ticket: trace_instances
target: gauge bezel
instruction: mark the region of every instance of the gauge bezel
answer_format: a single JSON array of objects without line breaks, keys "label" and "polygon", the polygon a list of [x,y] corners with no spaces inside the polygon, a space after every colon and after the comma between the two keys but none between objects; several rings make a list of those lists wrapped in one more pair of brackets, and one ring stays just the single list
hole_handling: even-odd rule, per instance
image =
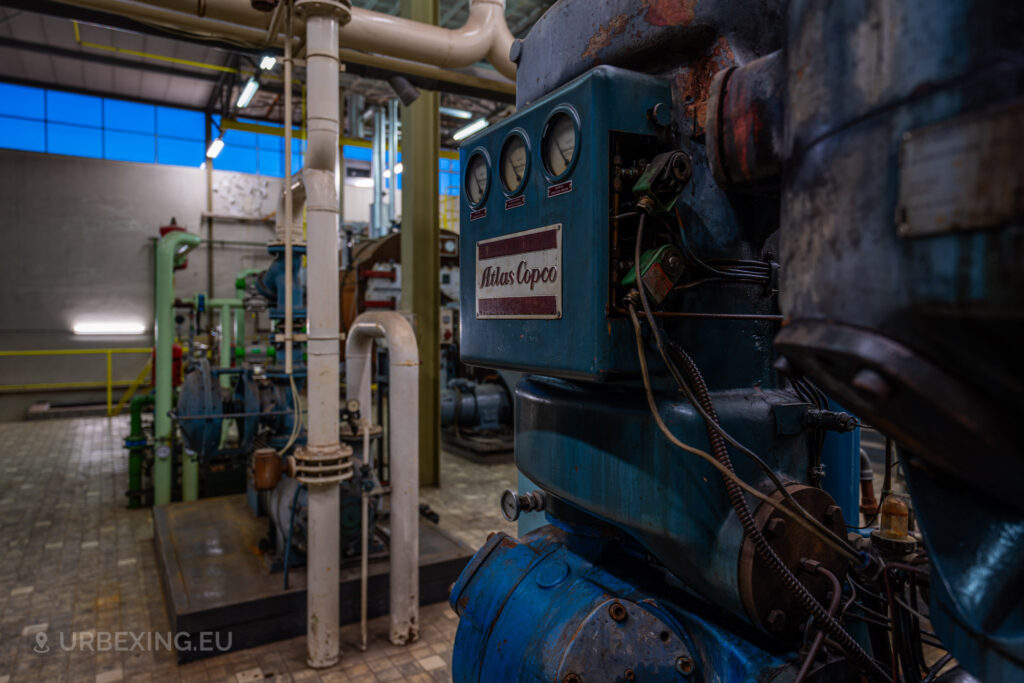
[{"label": "gauge bezel", "polygon": [[[540,139],[540,161],[546,178],[552,183],[557,183],[567,178],[573,171],[581,154],[580,146],[582,142],[580,117],[576,110],[569,104],[560,104],[552,109],[545,121]],[[575,143],[573,155],[564,171],[560,174],[554,174],[548,166],[546,155],[547,148],[546,140],[554,120],[560,114],[566,114],[574,127]]]},{"label": "gauge bezel", "polygon": [[[496,166],[498,178],[505,196],[510,198],[521,194],[525,188],[529,177],[532,166],[532,148],[530,143],[530,139],[524,128],[516,127],[510,131],[503,140],[499,151],[498,162]],[[503,165],[506,149],[514,137],[521,139],[525,147],[526,153],[526,165],[521,179],[518,185],[514,188],[508,188],[505,184],[503,172]]]},{"label": "gauge bezel", "polygon": [[[492,178],[494,171],[490,157],[486,149],[482,147],[477,147],[467,156],[465,166],[462,174],[463,188],[467,202],[471,208],[478,209],[486,203],[492,183]],[[480,156],[483,160],[487,169],[487,179],[479,202],[473,202],[468,189],[469,185],[469,174],[472,168],[472,162],[475,156]]]}]

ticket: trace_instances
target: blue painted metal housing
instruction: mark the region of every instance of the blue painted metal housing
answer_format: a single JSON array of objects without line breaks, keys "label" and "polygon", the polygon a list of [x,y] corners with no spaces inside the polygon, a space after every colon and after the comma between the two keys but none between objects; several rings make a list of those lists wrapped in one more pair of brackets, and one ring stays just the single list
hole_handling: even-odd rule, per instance
[{"label": "blue painted metal housing", "polygon": [[[671,104],[670,86],[666,80],[610,67],[599,67],[499,124],[465,141],[459,151],[463,169],[472,153],[482,149],[491,162],[489,191],[481,206],[471,207],[466,192],[462,192],[460,248],[461,260],[461,353],[463,362],[486,367],[507,368],[558,376],[600,380],[615,372],[638,372],[632,329],[625,317],[609,320],[609,246],[610,130],[656,137],[663,132],[646,115],[657,104]],[[478,241],[556,224],[562,225],[562,318],[553,320],[522,319],[480,320],[470,313],[476,310],[476,249]],[[540,157],[541,139],[548,116],[558,107],[570,107],[581,121],[572,171],[556,182],[547,175]],[[526,203],[506,209],[506,195],[502,192],[497,164],[507,135],[517,128],[527,141],[531,161],[521,194]],[[550,186],[571,182],[571,191],[548,197]]]},{"label": "blue painted metal housing", "polygon": [[683,591],[669,589],[657,573],[648,571],[641,552],[620,539],[588,534],[585,529],[573,528],[571,533],[554,526],[546,526],[517,541],[501,533],[492,536],[476,554],[453,587],[449,602],[460,617],[453,660],[453,681],[489,681],[640,680],[675,681],[696,680],[751,681],[769,680],[787,665],[787,660],[741,638],[707,619],[707,608],[689,600]]}]

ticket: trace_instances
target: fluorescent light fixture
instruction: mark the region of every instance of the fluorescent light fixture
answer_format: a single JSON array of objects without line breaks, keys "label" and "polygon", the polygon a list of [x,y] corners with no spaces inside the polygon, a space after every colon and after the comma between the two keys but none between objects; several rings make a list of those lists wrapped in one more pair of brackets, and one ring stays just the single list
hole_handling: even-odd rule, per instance
[{"label": "fluorescent light fixture", "polygon": [[73,324],[73,332],[77,335],[139,335],[144,333],[146,328],[142,322],[134,321],[99,321],[95,322],[81,322]]},{"label": "fluorescent light fixture", "polygon": [[259,66],[261,70],[268,71],[274,68],[277,62],[276,57],[272,55],[267,55],[262,57]]},{"label": "fluorescent light fixture", "polygon": [[222,138],[218,137],[211,142],[206,153],[207,158],[212,159],[216,159],[224,147],[224,142]]},{"label": "fluorescent light fixture", "polygon": [[455,118],[467,120],[472,118],[473,116],[472,112],[464,110],[448,107],[440,107],[439,109],[440,113]]},{"label": "fluorescent light fixture", "polygon": [[350,179],[351,184],[356,187],[365,188],[370,188],[374,187],[374,182],[372,178],[357,177]]},{"label": "fluorescent light fixture", "polygon": [[259,88],[259,84],[255,77],[251,77],[246,83],[235,105],[240,109],[243,109],[249,105]]},{"label": "fluorescent light fixture", "polygon": [[[396,174],[403,174],[403,163],[399,162],[395,167]],[[391,174],[390,169],[386,169],[383,174],[385,178],[390,178]]]},{"label": "fluorescent light fixture", "polygon": [[461,128],[454,133],[452,137],[457,141],[461,140],[487,127],[489,123],[484,117],[476,121]]}]

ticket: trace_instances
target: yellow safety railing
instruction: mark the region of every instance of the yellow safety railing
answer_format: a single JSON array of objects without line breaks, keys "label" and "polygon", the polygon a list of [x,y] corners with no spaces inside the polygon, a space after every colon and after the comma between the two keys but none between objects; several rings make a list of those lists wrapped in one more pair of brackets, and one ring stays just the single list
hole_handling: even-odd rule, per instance
[{"label": "yellow safety railing", "polygon": [[[152,348],[108,348],[106,349],[71,349],[0,351],[0,357],[30,357],[53,356],[97,355],[102,354],[106,356],[106,382],[93,381],[0,385],[0,392],[57,390],[62,389],[91,389],[106,388],[107,406],[108,417],[115,415],[113,396],[114,385],[121,386],[128,385],[131,394],[142,384],[145,377],[145,369],[134,382],[113,382],[113,354],[152,354]],[[118,403],[119,410],[123,405],[124,399]]]}]

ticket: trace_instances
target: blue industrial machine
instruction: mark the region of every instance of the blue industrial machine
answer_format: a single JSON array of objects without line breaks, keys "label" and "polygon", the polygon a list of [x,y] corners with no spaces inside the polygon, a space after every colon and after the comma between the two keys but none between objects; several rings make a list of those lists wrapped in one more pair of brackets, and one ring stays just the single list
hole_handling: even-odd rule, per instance
[{"label": "blue industrial machine", "polygon": [[[517,113],[462,144],[461,347],[463,363],[532,373],[515,387],[515,464],[538,489],[506,492],[501,501],[507,519],[542,510],[549,524],[518,539],[497,533],[481,548],[453,587],[450,603],[460,617],[453,659],[455,680],[523,680],[886,681],[1019,680],[1024,674],[1024,517],[1019,495],[1024,463],[1007,427],[1024,404],[1019,355],[1011,345],[1021,335],[1024,157],[1010,151],[1024,126],[1021,32],[1024,10],[997,2],[902,0],[875,3],[816,0],[703,2],[560,0],[511,50],[518,69]],[[841,404],[897,443],[911,503],[886,492],[863,537],[858,521],[859,423]],[[949,652],[935,661],[924,645]]]}]

